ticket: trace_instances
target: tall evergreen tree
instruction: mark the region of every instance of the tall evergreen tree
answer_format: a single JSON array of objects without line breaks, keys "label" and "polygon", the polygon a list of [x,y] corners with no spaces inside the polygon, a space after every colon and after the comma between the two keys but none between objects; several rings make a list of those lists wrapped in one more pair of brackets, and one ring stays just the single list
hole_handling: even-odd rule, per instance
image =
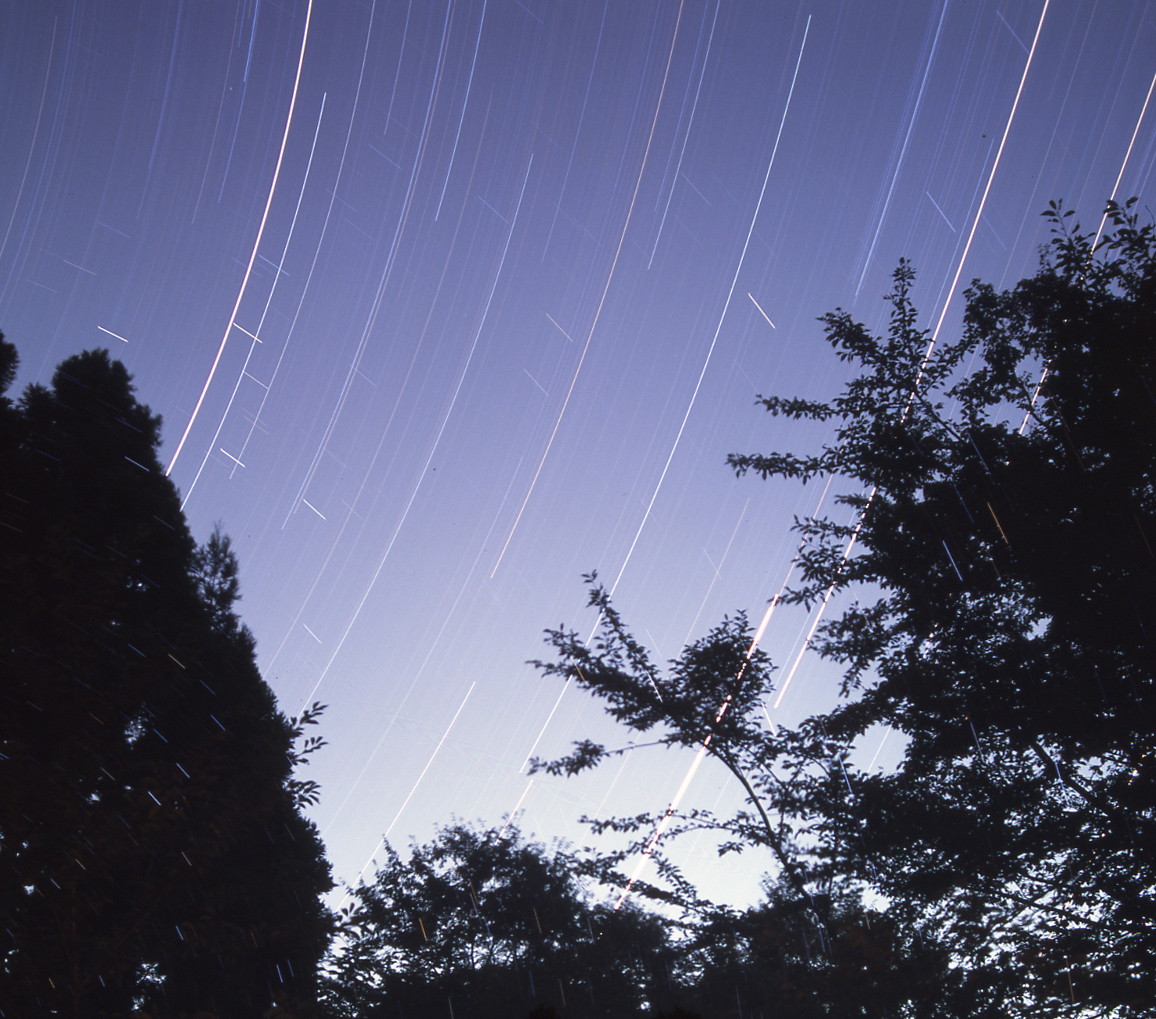
[{"label": "tall evergreen tree", "polygon": [[[19,403],[1,406],[0,469],[5,482],[0,522],[0,653],[3,657],[0,721],[0,1007],[6,1015],[257,1017],[277,1006],[287,1015],[308,1015],[332,921],[318,898],[332,885],[318,834],[299,810],[313,788],[291,776],[308,717],[295,725],[280,714],[254,663],[254,640],[232,612],[237,595],[235,558],[219,533],[199,549],[189,534],[176,493],[157,461],[160,420],[136,400],[127,370],[101,349],[70,358],[58,367],[50,388],[30,386]],[[15,350],[3,344],[3,381],[14,377]]]}]

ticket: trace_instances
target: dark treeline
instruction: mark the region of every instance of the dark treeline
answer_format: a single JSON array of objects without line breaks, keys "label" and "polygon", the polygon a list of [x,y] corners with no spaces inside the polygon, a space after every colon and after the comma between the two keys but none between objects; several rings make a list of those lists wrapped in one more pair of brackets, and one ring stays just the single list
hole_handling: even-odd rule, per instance
[{"label": "dark treeline", "polygon": [[373,883],[356,888],[347,937],[332,958],[323,1000],[340,1019],[454,1015],[455,1019],[500,1019],[512,1016],[622,1019],[757,1016],[803,1019],[822,1016],[898,1015],[911,993],[935,975],[936,957],[904,958],[886,918],[849,901],[829,904],[827,925],[816,932],[804,905],[777,885],[768,885],[768,899],[758,906],[740,912],[667,896],[663,912],[643,908],[636,896],[621,904],[592,894],[599,862],[557,846],[552,849],[524,841],[514,825],[488,830],[458,823],[442,829],[431,843],[412,847],[407,861],[389,849]]},{"label": "dark treeline", "polygon": [[[763,902],[742,910],[707,902],[660,851],[656,876],[619,905],[629,860],[650,842],[659,815],[589,821],[594,833],[617,833],[621,850],[579,853],[526,841],[517,829],[450,824],[404,859],[387,845],[384,864],[336,915],[322,903],[332,884],[318,832],[304,816],[318,789],[295,772],[323,740],[305,737],[321,706],[287,720],[256,669],[253,638],[237,617],[238,566],[223,533],[197,546],[157,460],[160,420],[136,400],[128,373],[103,350],[74,356],[16,401],[0,396],[0,682],[0,1016],[389,1019],[835,1017],[974,1019],[1099,1016],[1132,1019],[1156,1014],[1156,237],[1127,206],[1110,205],[1104,237],[1082,233],[1058,204],[1047,211],[1056,232],[1035,276],[1002,293],[977,281],[968,291],[963,336],[931,346],[910,298],[915,272],[903,262],[895,273],[888,333],[878,337],[840,310],[823,317],[827,339],[852,378],[832,402],[760,397],[771,414],[824,423],[834,438],[817,453],[733,455],[735,472],[800,482],[834,476],[841,514],[799,521],[798,581],[784,603],[833,606],[813,646],[844,673],[838,705],[789,729],[766,727],[763,708],[778,678],[743,614],[727,619],[664,668],[652,662],[592,574],[587,580],[602,623],[590,647],[565,627],[546,632],[552,656],[536,667],[585,688],[628,733],[663,747],[706,751],[738,781],[746,802],[729,817],[694,809],[675,818],[666,838],[701,831],[768,874]],[[557,776],[578,773],[622,752],[582,739],[568,756],[532,765]],[[882,772],[864,761],[887,732],[899,763]],[[0,340],[0,394],[15,380],[16,349]]]}]

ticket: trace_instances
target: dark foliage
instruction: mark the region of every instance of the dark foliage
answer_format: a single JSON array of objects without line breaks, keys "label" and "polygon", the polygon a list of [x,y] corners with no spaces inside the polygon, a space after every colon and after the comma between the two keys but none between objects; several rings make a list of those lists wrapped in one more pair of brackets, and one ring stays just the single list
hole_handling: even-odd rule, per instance
[{"label": "dark foliage", "polygon": [[[789,1019],[804,1019],[899,1016],[913,1000],[925,1001],[938,992],[945,963],[944,954],[922,944],[909,951],[885,915],[865,909],[853,893],[799,898],[791,887],[780,883],[769,885],[765,902],[740,912],[720,911],[698,926],[686,947],[695,966],[687,997],[693,1009],[703,1017],[763,1015]],[[922,1007],[919,1014],[957,1015],[966,1013]]]},{"label": "dark foliage", "polygon": [[577,876],[582,864],[572,855],[523,841],[516,827],[482,830],[456,823],[440,831],[432,843],[413,847],[407,862],[386,845],[386,861],[372,883],[355,888],[350,935],[331,965],[332,978],[325,997],[337,1016],[357,1018],[454,1014],[455,1019],[506,1019],[517,1016],[635,1017],[674,998],[678,980],[676,956],[660,918],[629,908],[617,910],[591,901]]},{"label": "dark foliage", "polygon": [[840,566],[850,529],[828,519],[801,526],[809,542],[802,557],[805,583],[793,596],[813,603],[829,588],[880,592],[827,625],[819,650],[845,666],[845,705],[804,727],[813,760],[828,741],[847,748],[871,726],[887,726],[906,737],[903,763],[892,775],[849,774],[852,794],[833,786],[817,791],[800,813],[845,818],[849,837],[831,840],[829,866],[870,879],[893,903],[892,914],[953,949],[971,1015],[1087,1008],[1119,1015],[1148,1015],[1156,1004],[1156,645],[1156,564],[1150,543],[1156,531],[1156,399],[1156,256],[1151,225],[1141,227],[1128,208],[1110,207],[1113,228],[1097,253],[1057,204],[1049,212],[1058,233],[1039,274],[1004,293],[977,282],[968,292],[965,336],[926,355],[928,338],[914,326],[909,267],[897,271],[890,338],[877,342],[840,312],[826,318],[829,339],[861,372],[833,406],[837,438],[818,458],[794,465],[736,456],[735,468],[767,474],[837,472],[870,488],[843,501],[861,510],[860,553]]},{"label": "dark foliage", "polygon": [[[800,807],[816,789],[845,783],[841,766],[829,756],[818,762],[787,755],[798,741],[791,733],[770,734],[763,725],[763,701],[771,691],[772,665],[753,644],[753,633],[744,616],[726,620],[706,637],[685,649],[663,674],[626,630],[603,589],[594,583],[590,602],[602,612],[602,627],[589,649],[571,631],[548,631],[560,661],[534,663],[547,674],[566,675],[607,703],[606,711],[633,732],[649,734],[649,745],[704,751],[728,769],[746,792],[747,807],[723,818],[698,808],[680,814],[667,830],[668,839],[694,830],[714,833],[723,854],[767,850],[766,865],[777,864],[782,877],[762,905],[739,912],[704,902],[677,868],[655,851],[659,883],[635,882],[631,888],[642,897],[683,909],[678,951],[684,976],[680,998],[704,1018],[763,1013],[790,1019],[825,1016],[870,1017],[896,1016],[913,998],[938,995],[949,960],[928,941],[915,952],[894,932],[889,918],[871,914],[859,900],[862,883],[832,871],[823,848],[838,822],[812,816],[800,825]],[[604,820],[584,819],[597,832],[615,831],[633,836],[628,846],[586,865],[604,883],[625,886],[624,863],[640,852],[649,851],[661,814]],[[619,752],[582,740],[571,755],[556,761],[534,761],[533,768],[555,774],[573,774]],[[954,1012],[929,1010],[924,1014],[950,1016]]]},{"label": "dark foliage", "polygon": [[[651,745],[706,751],[728,769],[746,790],[750,809],[723,821],[701,811],[683,819],[676,832],[696,827],[720,830],[730,837],[725,848],[736,851],[758,844],[772,850],[801,893],[805,890],[792,833],[781,821],[770,816],[768,784],[777,781],[765,768],[765,734],[760,717],[763,700],[771,691],[772,665],[764,652],[754,646],[753,633],[744,614],[725,621],[702,640],[686,648],[664,677],[643,648],[629,633],[594,573],[583,579],[592,584],[589,604],[599,609],[601,626],[591,647],[574,631],[550,630],[546,636],[560,657],[556,662],[533,661],[544,674],[575,679],[578,685],[606,702],[606,712],[634,733],[655,733]],[[576,742],[573,754],[555,761],[532,760],[530,770],[570,775],[594,766],[610,755],[624,753],[585,740]],[[612,859],[616,864],[644,847],[659,818],[651,815],[591,823],[595,829],[640,834],[642,839]],[[658,857],[661,874],[675,887],[670,900],[687,906],[692,912],[700,906],[685,881]],[[659,888],[641,884],[639,890],[657,899],[664,896]]]},{"label": "dark foliage", "polygon": [[[879,338],[840,310],[823,317],[829,343],[856,374],[831,403],[772,397],[760,400],[771,414],[834,423],[835,438],[817,454],[735,455],[729,460],[738,473],[806,481],[835,474],[857,519],[799,520],[801,581],[786,600],[812,607],[832,597],[847,608],[820,629],[816,649],[845,668],[840,705],[786,733],[762,730],[754,708],[769,682],[769,662],[744,664],[746,627],[730,622],[682,654],[664,680],[595,586],[591,602],[604,611],[599,641],[589,652],[565,630],[548,634],[559,659],[539,667],[577,682],[605,702],[609,713],[637,733],[657,729],[664,745],[704,745],[744,784],[748,808],[722,820],[692,811],[673,828],[712,827],[730,838],[723,849],[766,846],[778,857],[787,896],[769,908],[774,941],[795,925],[811,945],[821,930],[832,951],[806,965],[830,973],[822,988],[787,965],[781,978],[822,1014],[1017,1016],[1147,1016],[1156,1011],[1156,344],[1156,237],[1129,206],[1109,205],[1110,231],[1096,247],[1057,203],[1047,211],[1056,232],[1037,275],[1002,293],[978,281],[968,290],[964,336],[931,348],[910,298],[915,273],[905,262],[896,270],[889,333]],[[903,759],[891,773],[868,773],[854,766],[856,742],[883,727],[899,734]],[[569,757],[537,766],[564,774],[596,765],[608,751],[585,741]],[[868,930],[855,890],[872,888],[888,908],[870,927],[870,949],[849,947]],[[835,960],[859,953],[870,987]],[[644,832],[656,819],[646,816],[603,825]],[[839,995],[852,985],[862,988],[860,1012]]]},{"label": "dark foliage", "polygon": [[[188,532],[177,495],[157,461],[160,420],[136,400],[128,372],[104,351],[90,351],[62,362],[49,388],[29,387],[19,404],[0,404],[0,472],[4,488],[0,519],[0,655],[3,659],[0,718],[0,1011],[9,1016],[220,1016],[307,1015],[316,994],[316,968],[327,945],[332,920],[318,898],[332,886],[318,833],[298,809],[315,790],[291,774],[311,745],[296,747],[311,716],[294,724],[281,715],[255,664],[253,639],[232,611],[238,595],[236,560],[220,532],[199,549]],[[15,349],[1,346],[3,381],[14,378]]]}]

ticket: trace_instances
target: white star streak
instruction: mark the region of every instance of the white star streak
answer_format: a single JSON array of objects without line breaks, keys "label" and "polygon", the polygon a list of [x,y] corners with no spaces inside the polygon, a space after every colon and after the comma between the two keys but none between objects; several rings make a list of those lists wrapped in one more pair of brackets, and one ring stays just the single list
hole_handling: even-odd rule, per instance
[{"label": "white star streak", "polygon": [[771,172],[773,168],[793,95],[810,25],[810,15],[808,18],[782,116],[760,192],[744,243],[721,314],[685,413],[651,498],[635,535],[609,593],[613,595],[630,559],[649,517],[684,431],[707,370],[733,296],[738,277],[741,272],[763,201]]},{"label": "white star streak", "polygon": [[942,310],[932,335],[925,361],[929,356],[935,344],[963,270],[964,266],[1006,144],[1042,30],[1050,0],[1045,0],[1021,78],[989,176],[956,272],[949,290]]},{"label": "white star streak", "polygon": [[756,308],[773,329],[777,328],[764,310],[750,292],[748,292],[748,296],[754,304]]},{"label": "white star streak", "polygon": [[[1016,94],[995,158],[957,269],[923,359],[923,365],[927,364],[936,343],[961,274],[997,170],[1013,122],[1041,32],[1050,0],[1045,0],[1037,27]],[[773,706],[778,708],[821,620],[834,591],[843,567],[849,557],[878,488],[873,486],[855,529],[843,553],[839,569],[827,590],[818,609],[801,648],[796,657]],[[908,402],[908,409],[915,398],[922,372],[922,366]]]},{"label": "white star streak", "polygon": [[414,198],[417,178],[425,157],[434,108],[440,83],[452,8],[451,0],[447,5],[441,40],[417,150],[404,197],[374,298],[336,402],[319,443],[282,526],[284,528],[310,484],[322,456],[326,449],[346,402],[354,376],[357,372],[393,272],[402,234],[408,221]]},{"label": "white star streak", "polygon": [[[811,21],[808,17],[784,109],[759,196],[721,315],[685,414],[664,467],[635,536],[610,591],[612,595],[624,572],[648,518],[686,425],[719,335],[748,249],[774,163],[794,91]],[[616,903],[615,909],[619,908],[627,897],[634,882],[664,833],[708,750],[712,737],[708,735],[647,846],[636,865],[634,873]],[[743,668],[753,653],[769,619],[770,608],[767,617],[747,652]],[[569,677],[547,719],[547,726],[571,682]],[[729,696],[717,713],[715,725],[721,720],[730,704]],[[526,760],[532,755],[545,730],[544,726]],[[587,640],[588,646],[601,620],[600,616]]]},{"label": "white star streak", "polygon": [[406,521],[440,443],[468,372],[482,330],[486,322],[498,281],[501,275],[522,202],[533,158],[531,153],[523,179],[517,203],[496,272],[466,359],[437,432],[413,489],[376,568],[351,618],[327,663],[304,702],[308,704],[325,678],[354,626],[390,555],[399,534]]},{"label": "white star streak", "polygon": [[483,0],[482,8],[475,45],[460,116],[451,152],[449,163],[434,218],[435,222],[438,219],[452,170],[454,160],[469,99],[486,12],[486,0]]},{"label": "white star streak", "polygon": [[125,343],[129,342],[126,338],[102,326],[97,326],[98,330],[107,334]]},{"label": "white star streak", "polygon": [[[54,17],[52,33],[45,70],[45,78],[27,158],[16,197],[12,204],[12,211],[3,237],[0,241],[0,255],[2,255],[6,247],[19,204],[23,194],[40,129],[45,100],[47,94],[55,46],[55,42],[58,19]],[[0,291],[0,298],[4,295]]]},{"label": "white star streak", "polygon": [[[1050,0],[1045,0],[1035,35],[1001,142],[954,279],[924,358],[924,363],[930,355],[942,325],[954,291],[962,271],[1000,160],[1023,89],[1039,37]],[[631,887],[668,826],[708,749],[712,737],[708,735],[677,792],[637,864],[630,880],[617,901],[615,908],[620,907],[628,895]],[[838,580],[837,575],[826,592],[802,646],[795,659],[791,669],[774,703],[774,707],[778,708],[821,620],[824,611],[831,598]],[[868,502],[843,553],[842,563],[846,562],[852,551],[875,492],[873,487]],[[765,621],[746,656],[748,661],[778,599],[776,598],[768,609]],[[729,700],[721,707],[715,724],[724,716]]]},{"label": "white star streak", "polygon": [[[358,875],[359,882],[366,871],[372,863],[376,854],[383,846],[390,833],[414,795],[445,742],[458,719],[476,684],[475,680],[470,686],[457,711],[450,722],[422,771],[415,782],[409,793],[362,868]],[[348,892],[339,907],[348,899]]]},{"label": "white star streak", "polygon": [[[1114,200],[1137,137],[1156,84],[1156,75],[1154,75],[1131,138],[1121,167],[1110,196],[1110,200]],[[1094,251],[1106,221],[1107,217],[1107,211],[1105,211],[1092,244],[1092,250]]]},{"label": "white star streak", "polygon": [[947,0],[945,0],[942,9],[915,103],[908,124],[907,129],[881,212],[877,221],[876,228],[864,260],[859,280],[856,286],[855,296],[857,300],[874,255],[875,249],[892,201],[897,182],[904,163],[909,144],[922,104],[927,84],[937,51],[948,6]]},{"label": "white star streak", "polygon": [[717,0],[703,61],[692,106],[670,189],[667,195],[667,199],[652,248],[647,266],[648,271],[651,268],[667,217],[678,177],[680,176],[683,159],[692,128],[701,92],[703,80],[708,62],[721,0]]},{"label": "white star streak", "polygon": [[[612,596],[621,580],[656,500],[684,430],[707,369],[732,297],[747,252],[775,159],[794,89],[811,21],[808,17],[790,88],[774,145],[756,206],[725,304],[689,403],[662,471],[632,542],[609,592]],[[534,752],[571,682],[568,678],[539,734],[526,757],[523,768]],[[600,614],[586,642],[588,646],[602,619]]]},{"label": "white star streak", "polygon": [[[283,245],[272,286],[267,296],[255,333],[249,332],[234,321],[233,326],[252,340],[244,364],[231,393],[210,444],[210,450],[218,439],[238,393],[243,377],[247,375],[252,378],[247,369],[256,344],[263,342],[258,335],[264,325],[273,297],[282,276],[285,259],[296,228],[301,206],[311,171],[319,133],[325,109],[327,94],[323,94],[312,142],[309,157],[303,177],[291,223]],[[209,453],[206,452],[182,500],[182,509],[188,501],[208,461]],[[239,453],[244,454],[267,397],[263,397],[248,434]],[[268,392],[270,386],[257,382]]]},{"label": "white star streak", "polygon": [[683,8],[680,4],[665,71],[650,130],[636,182],[615,253],[604,288],[569,388],[538,466],[527,490],[525,497],[490,575],[493,579],[516,530],[535,487],[551,448],[572,395],[611,285],[634,209],[651,146],[668,79]]},{"label": "white star streak", "polygon": [[170,475],[197,417],[222,356],[248,284],[268,218],[282,165],[298,93],[309,32],[313,0],[309,0],[293,88],[285,127],[272,180],[262,216],[252,250],[232,312],[206,379],[188,422],[170,461],[165,470],[165,476]]}]

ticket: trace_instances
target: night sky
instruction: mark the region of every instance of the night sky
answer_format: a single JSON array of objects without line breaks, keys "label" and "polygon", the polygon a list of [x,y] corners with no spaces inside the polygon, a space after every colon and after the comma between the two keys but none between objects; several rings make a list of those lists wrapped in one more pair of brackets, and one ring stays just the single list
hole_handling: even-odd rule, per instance
[{"label": "night sky", "polygon": [[[140,399],[165,417],[163,454],[198,540],[220,521],[243,566],[241,615],[257,637],[260,668],[288,714],[323,700],[325,747],[308,770],[324,789],[314,810],[339,881],[356,881],[385,832],[397,847],[455,816],[495,823],[516,809],[524,831],[585,841],[580,815],[665,809],[691,758],[642,747],[581,781],[526,777],[527,756],[558,754],[582,736],[623,744],[597,704],[525,664],[546,653],[541,631],[564,622],[587,634],[593,622],[581,575],[596,568],[629,623],[661,661],[739,609],[758,622],[796,552],[791,518],[813,512],[821,490],[733,476],[727,453],[818,448],[826,433],[767,416],[756,394],[833,396],[846,374],[824,343],[818,316],[840,305],[875,329],[885,324],[890,275],[901,256],[919,269],[915,298],[927,328],[957,334],[965,285],[975,276],[1006,287],[1035,270],[1048,199],[1063,198],[1093,230],[1108,196],[1152,198],[1156,168],[1156,109],[1143,112],[1156,69],[1156,2],[1012,0],[685,0],[312,0],[4,0],[0,5],[0,327],[21,352],[21,387],[80,350],[104,345],[134,373]],[[772,861],[756,854],[720,865],[708,840],[687,839],[670,850],[707,891],[749,900]],[[770,718],[785,725],[831,700],[833,673],[808,654]],[[799,609],[776,614],[762,642],[786,676],[812,620]],[[738,801],[736,785],[708,765],[697,774],[683,805],[722,809]]]}]

